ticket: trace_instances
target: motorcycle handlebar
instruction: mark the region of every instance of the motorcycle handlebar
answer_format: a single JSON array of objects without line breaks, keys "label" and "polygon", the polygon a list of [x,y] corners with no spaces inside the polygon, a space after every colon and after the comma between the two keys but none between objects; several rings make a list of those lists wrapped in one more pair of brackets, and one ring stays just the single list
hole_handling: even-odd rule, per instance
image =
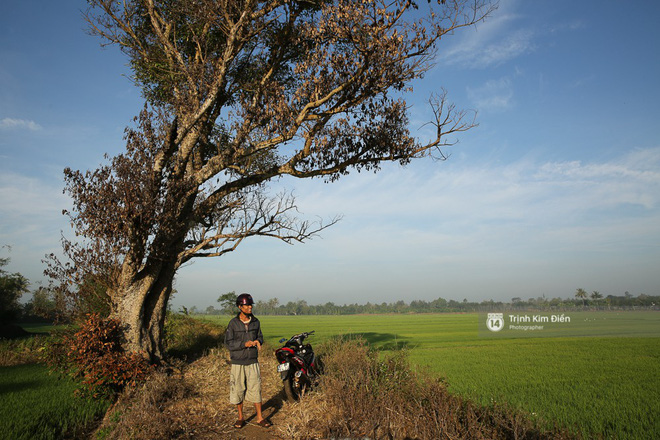
[{"label": "motorcycle handlebar", "polygon": [[[300,342],[309,336],[315,333],[315,331],[313,330],[309,332],[304,332],[293,336],[288,339],[289,341],[294,340],[300,339]],[[283,342],[287,341],[287,338],[283,338],[279,340],[279,343],[283,343]]]}]

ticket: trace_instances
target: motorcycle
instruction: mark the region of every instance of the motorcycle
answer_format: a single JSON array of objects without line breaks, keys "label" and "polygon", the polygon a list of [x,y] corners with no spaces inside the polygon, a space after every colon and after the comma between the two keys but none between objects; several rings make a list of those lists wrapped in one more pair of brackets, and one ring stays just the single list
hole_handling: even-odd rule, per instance
[{"label": "motorcycle", "polygon": [[314,386],[318,380],[318,376],[321,371],[320,365],[311,345],[303,341],[314,333],[314,331],[297,334],[288,339],[284,338],[279,341],[281,343],[286,342],[283,346],[275,351],[275,355],[279,363],[277,369],[283,382],[286,396],[289,401],[294,401],[299,399],[303,394]]}]

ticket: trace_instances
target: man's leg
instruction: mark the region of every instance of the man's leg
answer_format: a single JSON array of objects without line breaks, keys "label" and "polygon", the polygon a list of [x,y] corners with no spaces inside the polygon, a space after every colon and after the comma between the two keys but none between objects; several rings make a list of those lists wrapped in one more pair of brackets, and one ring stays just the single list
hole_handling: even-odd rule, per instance
[{"label": "man's leg", "polygon": [[262,415],[262,403],[260,402],[256,403],[254,403],[256,412],[257,422],[258,423],[264,419]]},{"label": "man's leg", "polygon": [[238,419],[234,426],[238,428],[244,427],[245,421],[243,410],[243,401],[246,389],[245,384],[245,380],[246,378],[243,366],[237,365],[231,365],[230,386],[230,403],[236,404],[238,415]]},{"label": "man's leg", "polygon": [[245,399],[254,403],[256,412],[256,423],[266,427],[271,426],[269,421],[268,423],[263,416],[262,409],[261,382],[260,367],[258,363],[256,363],[246,367],[247,386]]}]

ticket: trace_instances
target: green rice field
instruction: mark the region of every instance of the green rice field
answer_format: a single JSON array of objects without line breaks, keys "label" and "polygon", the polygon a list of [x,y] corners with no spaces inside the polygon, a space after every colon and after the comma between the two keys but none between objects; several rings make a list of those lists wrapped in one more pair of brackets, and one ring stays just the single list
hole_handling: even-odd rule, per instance
[{"label": "green rice field", "polygon": [[[478,330],[486,314],[426,314],[392,315],[304,316],[260,316],[266,342],[273,348],[279,339],[299,332],[316,330],[310,342],[318,344],[336,335],[362,335],[370,344],[384,351],[406,349],[415,368],[445,378],[451,391],[485,405],[505,404],[549,425],[556,424],[582,433],[589,438],[629,439],[660,438],[660,312],[570,312],[572,327],[550,328],[545,332],[492,336]],[[229,317],[213,317],[222,321]]]},{"label": "green rice field", "polygon": [[109,405],[108,401],[101,399],[83,399],[72,396],[78,385],[72,381],[49,374],[47,366],[38,364],[0,367],[0,435],[0,439],[15,440],[53,440],[70,436],[73,430],[79,429],[103,415]]}]

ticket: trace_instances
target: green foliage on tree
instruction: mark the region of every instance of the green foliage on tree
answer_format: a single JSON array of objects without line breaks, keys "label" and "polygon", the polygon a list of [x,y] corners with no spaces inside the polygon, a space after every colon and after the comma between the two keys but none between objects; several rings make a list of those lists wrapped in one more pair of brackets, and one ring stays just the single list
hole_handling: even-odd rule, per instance
[{"label": "green foliage on tree", "polygon": [[50,289],[42,287],[40,287],[32,292],[32,299],[24,306],[24,315],[30,317],[37,317],[49,321],[54,321],[57,316],[57,308],[54,291]]},{"label": "green foliage on tree", "polygon": [[21,310],[21,306],[19,300],[23,294],[28,291],[29,282],[24,276],[19,273],[9,273],[2,268],[7,266],[10,260],[7,258],[0,258],[0,325],[9,323],[15,320],[18,316]]},{"label": "green foliage on tree", "polygon": [[575,293],[575,297],[582,300],[583,306],[585,305],[585,300],[587,299],[588,295],[585,289],[581,288],[577,288]]},{"label": "green foliage on tree", "polygon": [[237,295],[235,291],[231,291],[220,296],[217,300],[222,306],[222,312],[226,314],[233,314],[237,313],[237,309],[236,304]]}]

